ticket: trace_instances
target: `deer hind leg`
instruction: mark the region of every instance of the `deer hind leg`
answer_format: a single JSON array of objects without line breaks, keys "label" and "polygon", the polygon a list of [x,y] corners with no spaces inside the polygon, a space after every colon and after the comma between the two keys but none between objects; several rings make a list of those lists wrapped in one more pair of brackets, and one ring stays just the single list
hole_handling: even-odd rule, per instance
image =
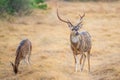
[{"label": "deer hind leg", "polygon": [[88,69],[90,73],[90,52],[89,50],[87,54],[89,55],[87,55],[88,61]]},{"label": "deer hind leg", "polygon": [[85,54],[81,54],[83,55],[83,64],[81,66],[81,71],[82,71],[85,63],[86,57],[86,55]]}]

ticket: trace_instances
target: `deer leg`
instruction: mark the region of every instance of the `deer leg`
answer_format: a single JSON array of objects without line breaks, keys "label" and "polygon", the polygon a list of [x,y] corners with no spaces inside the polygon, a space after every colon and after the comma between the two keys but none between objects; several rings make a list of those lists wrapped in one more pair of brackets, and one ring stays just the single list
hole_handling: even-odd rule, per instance
[{"label": "deer leg", "polygon": [[31,64],[30,58],[31,54],[30,45],[29,48],[28,59],[29,64]]},{"label": "deer leg", "polygon": [[81,55],[80,61],[80,65],[81,65],[83,57],[83,55]]},{"label": "deer leg", "polygon": [[84,53],[83,55],[84,59],[83,57],[83,63],[81,69],[82,72],[84,65],[86,59],[86,55]]},{"label": "deer leg", "polygon": [[81,54],[80,61],[80,69],[81,71],[81,67],[83,59],[83,54]]},{"label": "deer leg", "polygon": [[87,54],[88,62],[88,69],[90,73],[90,51],[88,51],[88,56]]},{"label": "deer leg", "polygon": [[28,64],[28,61],[26,57],[25,59],[24,59],[26,64]]},{"label": "deer leg", "polygon": [[26,64],[26,60],[25,57],[22,61],[24,65]]},{"label": "deer leg", "polygon": [[31,63],[30,58],[30,54],[28,57],[28,61],[30,65]]},{"label": "deer leg", "polygon": [[29,64],[31,64],[30,55],[31,57],[31,52],[29,52],[28,57],[27,56]]},{"label": "deer leg", "polygon": [[28,57],[30,56],[26,55],[25,60],[25,61],[28,65],[29,63]]},{"label": "deer leg", "polygon": [[77,71],[78,59],[77,55],[74,55],[75,63],[75,70],[77,73]]}]

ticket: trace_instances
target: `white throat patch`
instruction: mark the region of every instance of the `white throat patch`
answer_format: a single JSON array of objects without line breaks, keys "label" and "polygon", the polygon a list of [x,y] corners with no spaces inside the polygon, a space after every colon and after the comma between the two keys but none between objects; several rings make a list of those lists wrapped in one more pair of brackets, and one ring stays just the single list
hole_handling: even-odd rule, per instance
[{"label": "white throat patch", "polygon": [[72,35],[72,41],[73,43],[77,43],[79,40],[79,36],[78,36],[73,37]]}]

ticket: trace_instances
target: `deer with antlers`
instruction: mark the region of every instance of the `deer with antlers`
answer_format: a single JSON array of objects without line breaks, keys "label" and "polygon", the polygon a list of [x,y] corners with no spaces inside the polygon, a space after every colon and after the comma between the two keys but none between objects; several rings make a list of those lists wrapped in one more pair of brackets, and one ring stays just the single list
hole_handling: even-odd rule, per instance
[{"label": "deer with antlers", "polygon": [[16,51],[16,53],[15,64],[14,64],[11,62],[13,69],[14,73],[17,74],[18,72],[18,67],[20,63],[21,60],[25,60],[25,61],[28,65],[30,62],[30,57],[32,49],[32,45],[30,41],[27,39],[25,39],[21,41]]},{"label": "deer with antlers", "polygon": [[78,24],[77,25],[73,25],[69,20],[64,20],[61,18],[60,17],[57,9],[57,16],[60,21],[67,23],[69,28],[70,28],[71,31],[70,36],[71,49],[72,49],[75,61],[75,69],[76,73],[78,69],[77,68],[78,63],[79,65],[78,59],[78,55],[81,54],[80,63],[81,68],[80,69],[82,72],[86,58],[86,56],[85,52],[87,52],[88,64],[88,69],[90,73],[90,53],[92,44],[91,43],[91,38],[90,34],[86,31],[80,31],[79,33],[79,30],[82,26],[82,22],[85,15],[85,12],[81,17],[80,15],[80,20]]}]

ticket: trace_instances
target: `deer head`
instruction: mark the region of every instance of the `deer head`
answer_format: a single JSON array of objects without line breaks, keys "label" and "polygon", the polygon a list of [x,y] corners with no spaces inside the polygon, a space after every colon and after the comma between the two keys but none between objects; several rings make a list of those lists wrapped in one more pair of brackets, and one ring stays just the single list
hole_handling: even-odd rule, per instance
[{"label": "deer head", "polygon": [[83,17],[85,16],[85,12],[82,16],[80,14],[80,21],[76,24],[78,25],[73,25],[68,19],[67,21],[62,19],[62,17],[61,19],[58,12],[58,8],[57,11],[57,16],[60,21],[67,23],[69,28],[70,28],[73,33],[75,33],[76,36],[78,34],[78,30],[82,27],[82,23]]},{"label": "deer head", "polygon": [[18,66],[14,64],[11,62],[10,62],[13,68],[14,73],[17,74],[18,70]]}]

